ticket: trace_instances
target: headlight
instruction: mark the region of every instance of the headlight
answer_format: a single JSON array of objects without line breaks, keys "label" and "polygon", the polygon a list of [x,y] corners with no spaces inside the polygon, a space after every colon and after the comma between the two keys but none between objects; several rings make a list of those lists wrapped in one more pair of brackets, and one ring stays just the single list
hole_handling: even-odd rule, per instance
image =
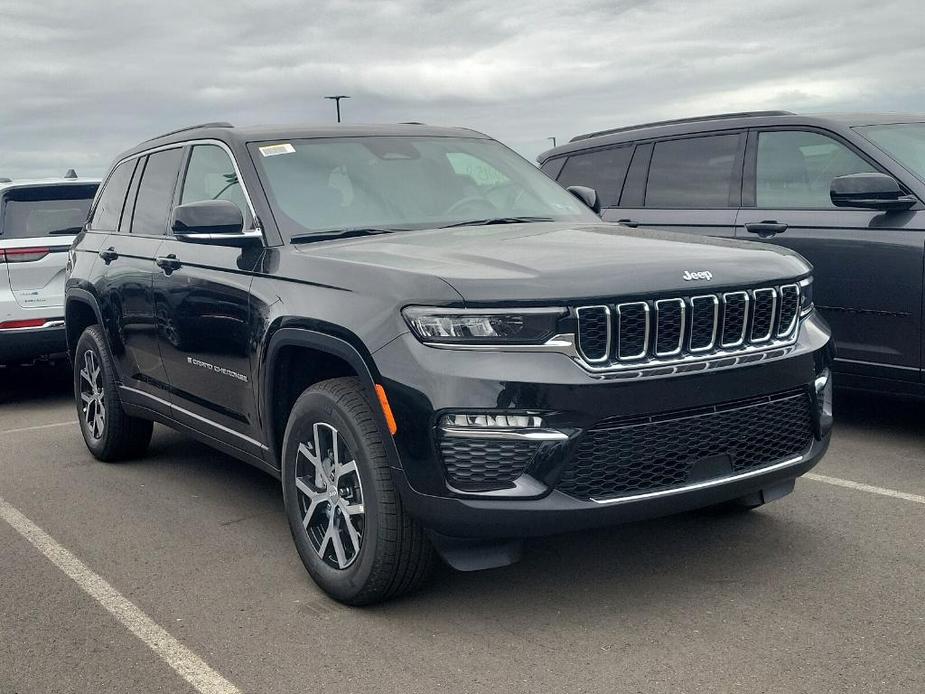
[{"label": "headlight", "polygon": [[444,309],[425,307],[407,307],[402,312],[406,321],[416,336],[424,343],[459,344],[503,343],[508,344],[538,344],[555,335],[559,318],[567,313],[565,308],[491,309]]},{"label": "headlight", "polygon": [[800,314],[801,318],[806,316],[813,311],[814,307],[813,286],[813,277],[809,277],[799,282],[801,301],[801,305]]}]

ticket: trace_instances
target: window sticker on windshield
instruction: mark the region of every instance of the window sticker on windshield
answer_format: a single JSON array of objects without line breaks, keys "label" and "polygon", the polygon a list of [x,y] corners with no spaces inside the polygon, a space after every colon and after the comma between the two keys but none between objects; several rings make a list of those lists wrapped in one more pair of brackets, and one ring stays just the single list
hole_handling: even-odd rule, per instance
[{"label": "window sticker on windshield", "polygon": [[258,147],[263,157],[277,156],[276,155],[295,153],[294,147],[288,143],[278,144]]}]

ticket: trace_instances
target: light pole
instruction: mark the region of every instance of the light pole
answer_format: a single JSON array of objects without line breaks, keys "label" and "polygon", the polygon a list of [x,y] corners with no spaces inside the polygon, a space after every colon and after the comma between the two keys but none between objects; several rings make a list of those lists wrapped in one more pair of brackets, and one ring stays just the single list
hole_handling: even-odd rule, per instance
[{"label": "light pole", "polygon": [[549,140],[552,142],[552,146],[555,147],[557,146],[556,139],[555,135],[551,137],[550,137],[545,138]]},{"label": "light pole", "polygon": [[334,100],[336,105],[337,122],[340,123],[341,121],[340,100],[344,99],[348,99],[352,97],[345,95],[334,95],[332,96],[325,96],[324,99]]}]

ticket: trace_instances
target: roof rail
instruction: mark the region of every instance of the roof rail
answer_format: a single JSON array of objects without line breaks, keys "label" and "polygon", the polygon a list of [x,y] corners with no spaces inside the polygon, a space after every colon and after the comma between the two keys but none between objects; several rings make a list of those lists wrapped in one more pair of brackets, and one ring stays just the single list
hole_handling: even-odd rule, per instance
[{"label": "roof rail", "polygon": [[218,121],[216,122],[209,122],[188,126],[170,131],[145,140],[147,142],[187,131],[203,128],[231,128],[235,127],[230,122]]},{"label": "roof rail", "polygon": [[650,127],[719,120],[738,118],[795,115],[794,112],[779,110],[734,112],[652,122],[635,125],[603,130],[575,136],[569,142],[574,142],[605,135],[642,129]]},{"label": "roof rail", "polygon": [[0,177],[0,183],[8,183],[12,182],[12,179],[10,178],[4,177]]}]

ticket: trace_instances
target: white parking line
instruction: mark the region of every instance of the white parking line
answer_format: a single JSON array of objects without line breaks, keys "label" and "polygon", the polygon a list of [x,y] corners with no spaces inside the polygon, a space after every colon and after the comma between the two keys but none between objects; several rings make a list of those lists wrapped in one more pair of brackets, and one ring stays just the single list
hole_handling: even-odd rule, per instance
[{"label": "white parking line", "polygon": [[816,481],[837,486],[904,500],[922,504],[925,504],[925,496],[918,495],[874,486],[843,479],[821,475],[814,473],[807,473],[803,477]]},{"label": "white parking line", "polygon": [[54,423],[11,429],[0,431],[0,435],[20,433],[31,431],[66,426],[72,426],[77,424],[76,420],[70,420],[72,421]]},{"label": "white parking line", "polygon": [[206,663],[178,641],[114,588],[20,512],[0,497],[0,517],[26,539],[81,588],[152,650],[199,692],[206,694],[240,694],[240,690],[214,670]]}]

